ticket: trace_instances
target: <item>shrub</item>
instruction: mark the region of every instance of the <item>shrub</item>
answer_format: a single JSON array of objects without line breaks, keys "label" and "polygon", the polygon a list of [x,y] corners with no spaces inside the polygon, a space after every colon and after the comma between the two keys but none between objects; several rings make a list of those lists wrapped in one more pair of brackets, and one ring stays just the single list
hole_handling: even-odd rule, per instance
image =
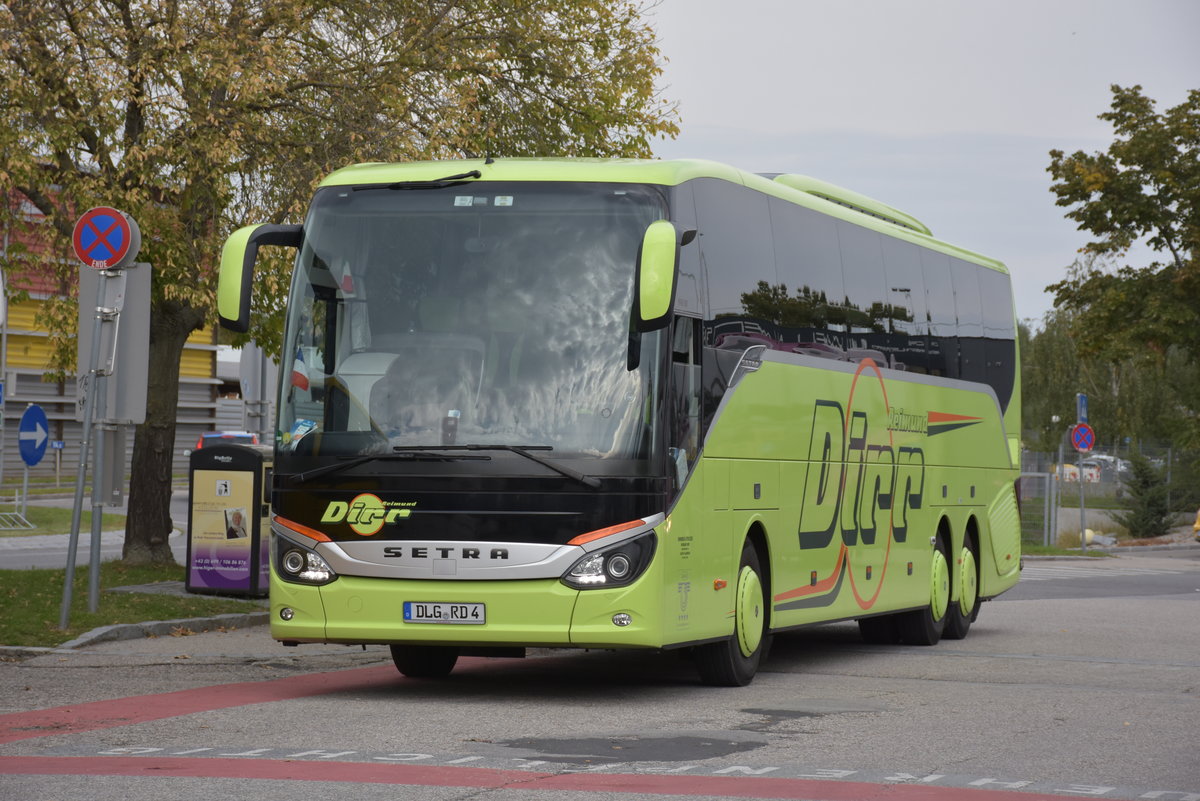
[{"label": "shrub", "polygon": [[1170,525],[1170,515],[1167,502],[1168,488],[1161,471],[1153,466],[1148,459],[1140,454],[1133,454],[1131,458],[1131,472],[1124,482],[1126,490],[1124,500],[1125,511],[1114,513],[1113,518],[1117,523],[1126,528],[1132,537],[1140,539],[1162,536],[1168,532]]}]

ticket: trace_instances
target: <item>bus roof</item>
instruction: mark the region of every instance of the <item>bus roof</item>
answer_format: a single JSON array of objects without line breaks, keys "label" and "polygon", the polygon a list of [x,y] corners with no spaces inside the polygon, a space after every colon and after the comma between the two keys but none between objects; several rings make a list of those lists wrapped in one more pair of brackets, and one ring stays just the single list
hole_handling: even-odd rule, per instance
[{"label": "bus roof", "polygon": [[698,178],[713,178],[740,184],[760,192],[807,207],[825,214],[1007,273],[1007,269],[1002,262],[937,239],[924,224],[914,217],[891,206],[855,192],[805,176],[790,174],[755,174],[718,162],[698,159],[532,158],[505,158],[391,163],[364,163],[339,169],[326,177],[319,186],[369,185],[408,182],[431,182],[477,170],[482,181],[557,181],[634,183],[673,186]]}]

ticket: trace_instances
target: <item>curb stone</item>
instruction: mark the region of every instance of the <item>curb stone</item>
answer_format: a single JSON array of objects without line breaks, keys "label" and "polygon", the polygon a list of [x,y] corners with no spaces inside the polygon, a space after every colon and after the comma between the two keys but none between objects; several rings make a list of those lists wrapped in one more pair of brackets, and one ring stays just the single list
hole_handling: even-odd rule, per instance
[{"label": "curb stone", "polygon": [[169,636],[175,629],[187,629],[196,633],[216,630],[222,628],[243,628],[268,624],[270,615],[266,610],[247,613],[230,613],[209,617],[108,625],[93,629],[72,640],[55,647],[0,646],[0,657],[20,658],[55,653],[74,653],[76,649],[104,642],[138,639],[153,636]]},{"label": "curb stone", "polygon": [[[1125,554],[1185,550],[1196,548],[1200,545],[1200,541],[1147,546],[1091,546],[1087,549],[1087,553],[1100,553],[1110,556],[1120,556]],[[1072,560],[1087,557],[1081,549],[1075,549],[1079,555],[1038,555],[1022,554],[1022,559],[1028,561]]]}]

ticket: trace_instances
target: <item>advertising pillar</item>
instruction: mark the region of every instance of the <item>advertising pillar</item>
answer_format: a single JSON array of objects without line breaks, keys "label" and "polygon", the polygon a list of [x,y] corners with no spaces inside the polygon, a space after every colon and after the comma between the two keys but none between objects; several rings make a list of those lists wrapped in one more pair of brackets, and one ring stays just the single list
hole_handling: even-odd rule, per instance
[{"label": "advertising pillar", "polygon": [[189,482],[190,494],[188,530],[186,590],[194,593],[261,597],[267,594],[269,583],[269,561],[268,540],[271,449],[264,446],[214,445],[193,451],[190,456]]}]

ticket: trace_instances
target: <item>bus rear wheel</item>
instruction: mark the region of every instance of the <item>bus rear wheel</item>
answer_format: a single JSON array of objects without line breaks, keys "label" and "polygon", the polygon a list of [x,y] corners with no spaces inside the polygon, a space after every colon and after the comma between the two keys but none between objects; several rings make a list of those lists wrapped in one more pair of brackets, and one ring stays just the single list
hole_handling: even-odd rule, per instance
[{"label": "bus rear wheel", "polygon": [[417,646],[393,644],[389,646],[393,662],[400,673],[411,678],[441,678],[450,674],[456,664],[459,654],[458,648],[447,646]]},{"label": "bus rear wheel", "polygon": [[902,638],[905,643],[915,645],[936,645],[940,640],[945,626],[949,604],[950,573],[947,555],[946,539],[940,532],[936,539],[930,565],[930,600],[926,607],[901,614],[896,621]]},{"label": "bus rear wheel", "polygon": [[978,592],[978,561],[976,556],[974,535],[967,533],[960,554],[957,576],[959,601],[950,604],[947,614],[943,637],[950,639],[962,639],[966,637],[972,622],[978,614],[980,603]]},{"label": "bus rear wheel", "polygon": [[698,647],[694,655],[702,683],[712,686],[745,686],[751,682],[769,645],[767,630],[767,598],[757,551],[748,541],[743,548],[735,592],[735,635],[721,642]]}]

